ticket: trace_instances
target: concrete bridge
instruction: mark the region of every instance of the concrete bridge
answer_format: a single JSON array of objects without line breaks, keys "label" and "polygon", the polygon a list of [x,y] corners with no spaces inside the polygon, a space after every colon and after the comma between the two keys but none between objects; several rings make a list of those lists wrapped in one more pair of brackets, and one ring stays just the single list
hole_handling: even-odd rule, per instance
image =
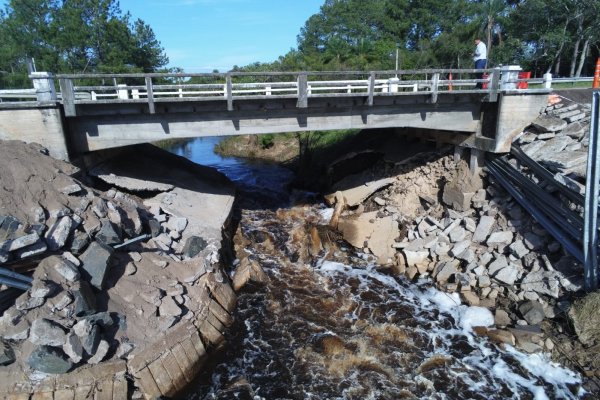
[{"label": "concrete bridge", "polygon": [[413,128],[433,139],[487,152],[509,152],[512,138],[534,119],[546,104],[550,88],[551,75],[541,79],[518,79],[518,66],[484,70],[440,69],[436,70],[349,72],[294,72],[202,74],[92,74],[60,75],[40,72],[32,73],[33,89],[14,91],[0,91],[0,105],[0,139],[18,139],[42,144],[57,158],[68,159],[83,153],[146,142],[191,137],[344,129],[397,128]]}]

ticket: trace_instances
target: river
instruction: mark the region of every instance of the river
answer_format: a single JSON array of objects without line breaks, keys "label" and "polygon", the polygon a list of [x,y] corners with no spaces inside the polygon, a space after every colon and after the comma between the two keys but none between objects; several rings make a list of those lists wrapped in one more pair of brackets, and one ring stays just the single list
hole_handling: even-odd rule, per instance
[{"label": "river", "polygon": [[198,382],[186,396],[189,400],[240,399],[528,399],[580,398],[583,394],[579,387],[581,379],[578,375],[553,363],[543,354],[525,355],[508,346],[500,348],[473,333],[470,327],[489,320],[491,314],[483,309],[461,305],[458,297],[438,292],[427,281],[409,282],[379,269],[370,256],[356,252],[332,235],[323,241],[325,249],[319,252],[310,249],[308,238],[313,228],[326,233],[325,226],[332,211],[323,204],[305,201],[315,196],[290,195],[286,188],[294,175],[278,166],[220,157],[211,151],[220,138],[203,138],[175,147],[171,150],[195,162],[215,167],[237,183],[244,198],[240,203],[240,223],[235,241],[237,254],[260,264],[271,280],[265,285],[250,284],[241,290],[234,323],[227,337],[227,347],[208,374],[199,378]]}]

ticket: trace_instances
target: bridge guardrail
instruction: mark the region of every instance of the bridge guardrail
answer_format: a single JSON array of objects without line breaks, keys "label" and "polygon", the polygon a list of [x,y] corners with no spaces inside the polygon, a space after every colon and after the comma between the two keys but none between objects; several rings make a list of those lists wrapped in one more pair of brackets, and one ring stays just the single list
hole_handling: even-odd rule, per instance
[{"label": "bridge guardrail", "polygon": [[[29,89],[26,97],[12,99],[30,99],[34,90],[38,100],[55,100],[63,103],[66,116],[76,116],[76,105],[83,104],[121,103],[147,103],[150,113],[155,113],[155,103],[170,101],[207,101],[226,100],[228,110],[234,110],[234,101],[261,98],[296,98],[298,107],[307,107],[309,98],[360,96],[365,97],[367,105],[372,105],[378,96],[428,95],[435,104],[439,95],[457,93],[470,93],[483,95],[487,101],[496,101],[500,91],[516,90],[520,82],[543,87],[539,88],[517,89],[531,92],[549,90],[552,77],[548,74],[542,79],[518,79],[518,68],[509,67],[480,70],[470,69],[447,69],[360,71],[251,72],[207,73],[163,73],[87,74],[60,74],[36,73],[31,75],[35,89]],[[56,92],[54,79],[58,79],[60,90]],[[0,91],[0,99],[9,98]]]}]

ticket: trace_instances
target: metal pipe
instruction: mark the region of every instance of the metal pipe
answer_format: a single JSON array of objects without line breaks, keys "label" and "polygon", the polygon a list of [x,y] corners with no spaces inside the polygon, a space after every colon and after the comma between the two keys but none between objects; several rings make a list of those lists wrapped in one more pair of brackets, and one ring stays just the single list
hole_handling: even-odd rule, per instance
[{"label": "metal pipe", "polygon": [[31,288],[31,285],[24,282],[18,280],[0,276],[0,284],[3,284],[9,287],[10,287],[27,291]]},{"label": "metal pipe", "polygon": [[506,179],[499,168],[492,162],[488,162],[487,165],[489,171],[494,177],[535,219],[563,245],[568,252],[581,262],[583,262],[583,254],[578,244],[573,243],[561,228],[555,224],[518,190],[516,188],[513,184]]},{"label": "metal pipe", "polygon": [[592,97],[592,104],[590,124],[587,167],[585,200],[584,213],[584,236],[583,241],[584,271],[585,287],[586,291],[592,291],[597,289],[599,284],[598,275],[598,212],[597,214],[599,189],[600,169],[598,146],[600,103],[600,94],[597,90]]},{"label": "metal pipe", "polygon": [[114,248],[115,250],[126,246],[130,244],[138,242],[144,240],[148,239],[152,236],[149,234],[145,234],[126,241],[120,244],[116,245],[113,246],[113,250]]},{"label": "metal pipe", "polygon": [[0,267],[0,276],[3,276],[22,281],[29,283],[33,283],[33,278],[17,273],[2,267]]}]

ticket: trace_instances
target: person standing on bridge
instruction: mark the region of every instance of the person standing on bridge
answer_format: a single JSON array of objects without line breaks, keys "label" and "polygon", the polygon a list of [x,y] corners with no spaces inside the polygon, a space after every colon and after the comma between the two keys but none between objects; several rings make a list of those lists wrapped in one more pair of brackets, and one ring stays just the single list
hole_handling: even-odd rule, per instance
[{"label": "person standing on bridge", "polygon": [[[487,48],[485,44],[478,37],[475,41],[476,48],[473,54],[474,66],[475,69],[485,69],[487,65]],[[482,79],[483,75],[482,73],[476,73],[476,79]],[[483,84],[479,81],[476,85],[476,89],[481,89]]]}]

